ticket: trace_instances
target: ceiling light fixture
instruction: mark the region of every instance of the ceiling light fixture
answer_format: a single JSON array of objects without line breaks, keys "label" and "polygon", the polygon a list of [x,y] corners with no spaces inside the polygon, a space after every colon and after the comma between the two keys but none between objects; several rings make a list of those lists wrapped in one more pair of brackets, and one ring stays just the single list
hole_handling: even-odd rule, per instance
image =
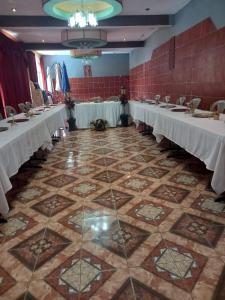
[{"label": "ceiling light fixture", "polygon": [[99,29],[71,29],[67,30],[63,30],[61,34],[61,41],[64,46],[74,48],[83,49],[87,49],[98,48],[103,46],[107,44],[107,32],[103,30]]},{"label": "ceiling light fixture", "polygon": [[68,22],[69,27],[73,28],[96,27],[98,24],[98,20],[101,20],[116,16],[122,11],[122,0],[95,0],[97,1],[89,0],[42,0],[42,5],[45,12],[49,15],[56,18],[69,21]]},{"label": "ceiling light fixture", "polygon": [[88,50],[82,49],[83,50],[79,49],[73,49],[69,51],[71,52],[70,53],[71,57],[78,59],[91,59],[100,57],[102,55],[102,51],[98,49],[86,49]]},{"label": "ceiling light fixture", "polygon": [[13,8],[10,10],[14,13],[16,13],[17,10],[15,9],[17,8]]}]

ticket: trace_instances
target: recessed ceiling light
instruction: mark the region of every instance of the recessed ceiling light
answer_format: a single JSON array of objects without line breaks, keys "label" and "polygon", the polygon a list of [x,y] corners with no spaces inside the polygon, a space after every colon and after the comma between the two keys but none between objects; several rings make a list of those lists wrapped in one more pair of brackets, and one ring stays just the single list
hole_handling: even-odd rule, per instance
[{"label": "recessed ceiling light", "polygon": [[14,13],[16,13],[17,10],[15,9],[17,8],[13,8],[10,10]]},{"label": "recessed ceiling light", "polygon": [[151,9],[149,8],[144,9],[147,11],[148,11]]},{"label": "recessed ceiling light", "polygon": [[42,42],[43,43],[46,41],[43,39]]}]

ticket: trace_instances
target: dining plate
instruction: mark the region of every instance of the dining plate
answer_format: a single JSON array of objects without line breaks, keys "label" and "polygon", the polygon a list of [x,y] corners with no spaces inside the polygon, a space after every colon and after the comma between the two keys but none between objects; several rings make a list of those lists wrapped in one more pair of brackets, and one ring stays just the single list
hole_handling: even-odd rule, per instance
[{"label": "dining plate", "polygon": [[186,112],[190,110],[186,108],[185,108],[175,108],[170,110],[173,112]]},{"label": "dining plate", "polygon": [[2,132],[8,130],[8,127],[0,127],[0,132]]},{"label": "dining plate", "polygon": [[11,123],[15,122],[16,123],[20,123],[25,122],[30,120],[27,118],[20,118],[16,119],[7,121],[7,123]]},{"label": "dining plate", "polygon": [[198,118],[208,118],[213,117],[213,113],[204,112],[202,113],[193,113],[192,116]]},{"label": "dining plate", "polygon": [[170,104],[166,105],[161,105],[160,108],[175,108],[177,106],[175,105]]}]

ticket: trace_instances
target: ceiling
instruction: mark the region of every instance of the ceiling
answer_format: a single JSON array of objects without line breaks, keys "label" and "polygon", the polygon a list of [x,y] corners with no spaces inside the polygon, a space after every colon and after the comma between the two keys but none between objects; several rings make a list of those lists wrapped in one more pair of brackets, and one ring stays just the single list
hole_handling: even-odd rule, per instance
[{"label": "ceiling", "polygon": [[[121,48],[123,48],[122,44],[124,41],[124,48],[130,48],[129,42],[145,41],[145,40],[162,26],[171,26],[171,23],[160,22],[166,18],[170,20],[169,16],[176,13],[192,0],[123,0],[123,10],[119,17],[115,17],[113,18],[106,22],[106,26],[99,26],[108,32],[108,41],[112,43],[112,49],[115,42],[121,42]],[[41,24],[41,28],[36,24],[32,24],[32,20],[33,16],[40,16],[39,20],[46,20],[46,15],[42,9],[42,0],[1,0],[0,15],[0,27],[4,28],[13,32],[18,39],[26,43],[33,43],[42,45],[41,48],[43,48],[43,43],[46,44],[46,50],[48,43],[54,44],[59,44],[61,39],[61,31],[66,28],[66,23],[58,24],[57,18],[54,26],[48,26],[49,23]],[[25,25],[22,19],[28,22]],[[11,11],[16,7],[16,12]],[[146,11],[147,7],[151,10]],[[1,19],[4,21],[2,26]],[[136,26],[132,26],[134,22]],[[118,48],[118,44],[114,48]]]}]

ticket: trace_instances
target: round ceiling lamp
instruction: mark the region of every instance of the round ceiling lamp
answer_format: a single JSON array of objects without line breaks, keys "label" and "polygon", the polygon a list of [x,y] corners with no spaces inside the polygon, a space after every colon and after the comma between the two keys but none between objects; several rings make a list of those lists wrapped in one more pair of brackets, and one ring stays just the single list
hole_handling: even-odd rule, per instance
[{"label": "round ceiling lamp", "polygon": [[67,20],[70,27],[76,27],[97,26],[97,21],[113,17],[119,14],[122,10],[122,0],[42,0],[43,10],[49,15],[58,19]]},{"label": "round ceiling lamp", "polygon": [[71,50],[70,51],[70,56],[77,59],[91,59],[100,57],[102,55],[102,51],[98,49],[73,49]]},{"label": "round ceiling lamp", "polygon": [[61,41],[64,46],[72,48],[85,49],[99,48],[102,47],[107,44],[107,32],[103,30],[99,29],[79,29],[73,30],[75,29],[68,29],[70,30],[66,30],[62,31],[61,36]]}]

